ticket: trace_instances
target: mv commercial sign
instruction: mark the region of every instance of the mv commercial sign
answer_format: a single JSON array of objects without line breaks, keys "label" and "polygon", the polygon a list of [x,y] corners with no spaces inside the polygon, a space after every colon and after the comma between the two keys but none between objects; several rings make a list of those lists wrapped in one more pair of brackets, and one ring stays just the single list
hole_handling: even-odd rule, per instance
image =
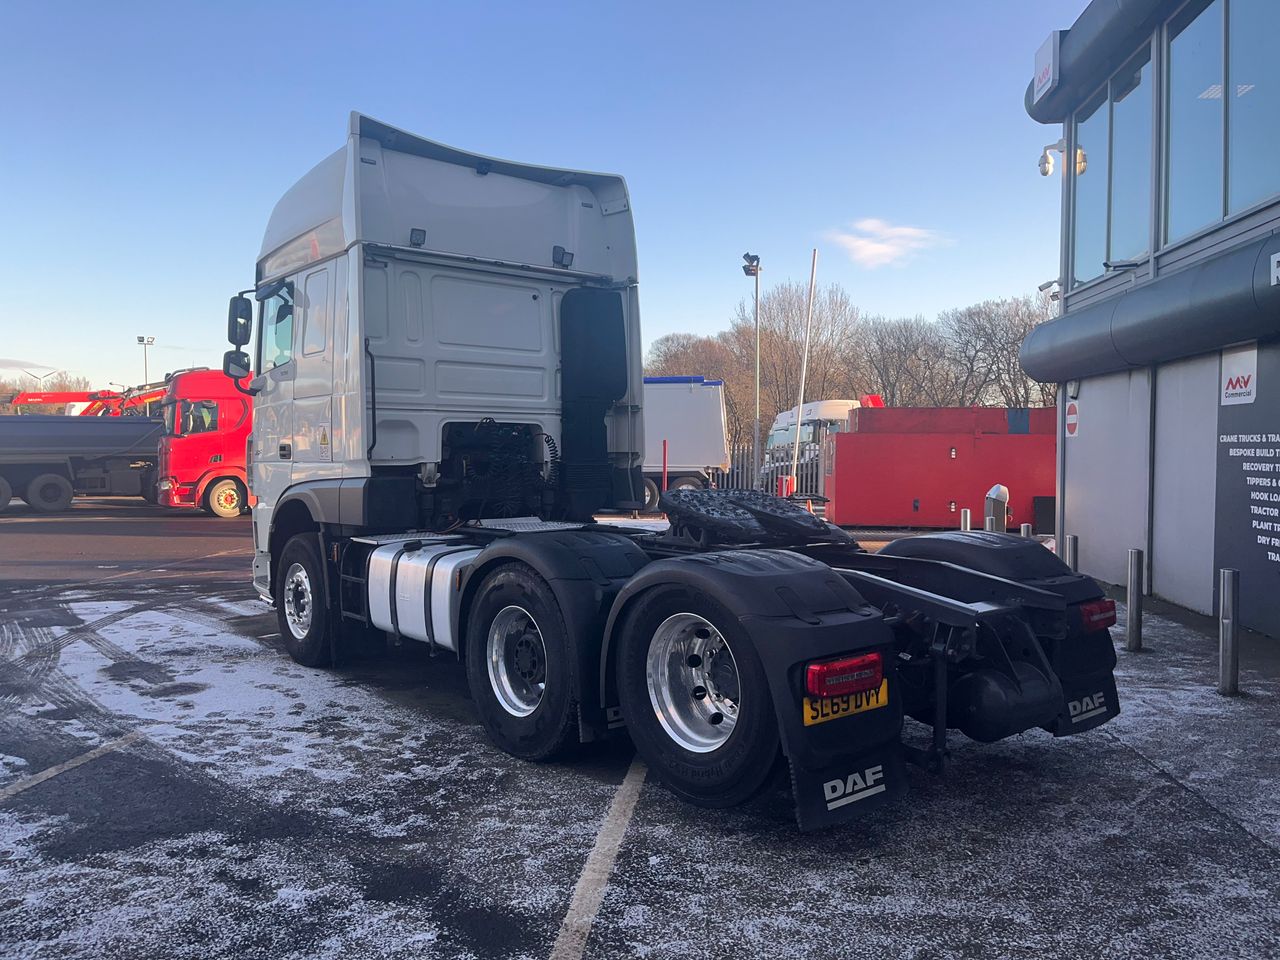
[{"label": "mv commercial sign", "polygon": [[1218,420],[1218,458],[1216,484],[1215,568],[1230,567],[1240,571],[1241,624],[1272,636],[1280,636],[1280,605],[1274,601],[1280,593],[1280,342],[1271,341],[1226,348],[1221,353]]},{"label": "mv commercial sign", "polygon": [[1053,31],[1037,51],[1035,58],[1032,103],[1037,103],[1045,96],[1052,92],[1058,86],[1060,77],[1059,66],[1060,45],[1062,31]]}]

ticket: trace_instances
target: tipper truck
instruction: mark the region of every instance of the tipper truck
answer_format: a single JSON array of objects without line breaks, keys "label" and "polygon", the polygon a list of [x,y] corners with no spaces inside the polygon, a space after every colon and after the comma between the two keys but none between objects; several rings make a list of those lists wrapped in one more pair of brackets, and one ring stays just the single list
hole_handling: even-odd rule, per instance
[{"label": "tipper truck", "polygon": [[[624,726],[651,772],[680,797],[707,808],[739,804],[777,782],[789,782],[802,829],[837,824],[904,793],[907,760],[941,770],[950,727],[986,743],[1039,727],[1059,737],[1089,730],[1117,715],[1111,600],[1033,540],[988,532],[917,536],[870,555],[840,530],[785,501],[755,491],[682,489],[665,494],[666,531],[602,526],[591,519],[597,510],[640,507],[644,442],[636,254],[630,197],[622,177],[509,162],[451,148],[354,113],[346,143],[287,191],[270,216],[251,291],[258,302],[255,359],[246,352],[255,323],[249,296],[231,298],[224,371],[254,395],[251,483],[255,588],[275,606],[284,646],[301,665],[328,667],[353,643],[417,643],[463,662],[480,719],[493,742],[516,757],[543,761]],[[902,742],[905,716],[932,728],[927,747]]]}]

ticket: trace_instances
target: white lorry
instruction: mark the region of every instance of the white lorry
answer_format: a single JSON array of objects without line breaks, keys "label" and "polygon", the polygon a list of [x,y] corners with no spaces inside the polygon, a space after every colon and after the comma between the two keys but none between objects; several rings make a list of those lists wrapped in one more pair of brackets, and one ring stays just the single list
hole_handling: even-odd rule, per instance
[{"label": "white lorry", "polygon": [[[643,469],[644,485],[644,510],[656,511],[665,473],[667,489],[703,489],[712,485],[717,477],[730,469],[723,381],[706,379],[702,376],[645,377],[643,390],[646,446]],[[666,456],[664,464],[664,440],[666,444]]]},{"label": "white lorry", "polygon": [[[243,293],[231,299],[224,371],[255,397],[249,476],[253,495],[254,586],[276,609],[284,646],[304,666],[332,666],[348,644],[421,642],[463,660],[479,717],[494,743],[515,756],[542,761],[624,725],[651,771],[678,795],[705,807],[737,804],[770,785],[785,763],[804,829],[844,821],[904,792],[904,759],[941,766],[948,725],[989,741],[1040,725],[1060,735],[1095,727],[1117,713],[1107,621],[1115,612],[1094,582],[1071,571],[1033,540],[982,533],[913,537],[899,553],[864,554],[847,536],[789,503],[755,492],[676,489],[663,497],[671,528],[662,532],[598,526],[590,518],[601,507],[639,508],[644,450],[636,256],[630,201],[622,178],[501,161],[453,149],[353,113],[347,143],[286,192],[270,217],[252,290],[258,302],[256,359],[241,350],[253,339],[253,305]],[[904,714],[933,724],[932,747],[917,751],[899,741]]]}]

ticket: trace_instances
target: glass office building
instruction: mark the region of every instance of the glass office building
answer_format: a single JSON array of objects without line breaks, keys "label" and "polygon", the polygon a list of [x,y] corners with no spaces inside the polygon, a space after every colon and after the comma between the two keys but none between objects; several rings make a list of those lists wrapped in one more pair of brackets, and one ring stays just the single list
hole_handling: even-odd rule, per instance
[{"label": "glass office building", "polygon": [[1077,534],[1081,569],[1116,584],[1124,580],[1128,547],[1145,549],[1147,592],[1205,613],[1217,610],[1217,569],[1240,569],[1242,622],[1280,637],[1280,149],[1280,39],[1274,29],[1280,10],[1277,0],[1093,0],[1069,29],[1059,32],[1037,57],[1037,76],[1027,90],[1026,108],[1033,120],[1061,126],[1062,140],[1049,149],[1062,187],[1061,316],[1035,329],[1022,346],[1022,366],[1031,377],[1059,383],[1059,534]]}]

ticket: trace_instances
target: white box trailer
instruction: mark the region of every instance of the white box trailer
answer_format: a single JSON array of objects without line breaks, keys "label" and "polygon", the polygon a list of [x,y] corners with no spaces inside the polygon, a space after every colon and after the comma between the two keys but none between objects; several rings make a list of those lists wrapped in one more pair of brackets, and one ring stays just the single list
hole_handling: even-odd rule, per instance
[{"label": "white box trailer", "polygon": [[[276,608],[283,644],[295,661],[313,667],[333,665],[349,644],[420,642],[464,661],[475,709],[492,740],[514,756],[543,761],[625,725],[648,769],[680,797],[711,808],[737,804],[769,787],[785,762],[804,829],[852,819],[906,790],[905,760],[941,767],[949,725],[987,742],[1041,726],[1059,736],[1081,732],[1117,715],[1110,605],[1097,585],[1027,538],[977,532],[915,537],[868,555],[843,532],[788,502],[754,491],[675,489],[664,500],[669,529],[602,527],[591,519],[596,508],[639,508],[644,436],[634,229],[623,179],[471,155],[353,114],[347,143],[286,193],[270,218],[253,289],[258,302],[256,361],[243,351],[253,335],[253,306],[244,294],[231,300],[224,371],[255,395],[251,465],[256,587]],[[905,715],[933,725],[932,747],[915,749],[899,738]]]},{"label": "white box trailer", "polygon": [[666,440],[666,473],[668,489],[707,488],[717,473],[729,470],[729,455],[723,381],[695,376],[645,377],[644,384],[645,456],[644,461],[645,511],[655,510],[663,477],[663,445]]}]

